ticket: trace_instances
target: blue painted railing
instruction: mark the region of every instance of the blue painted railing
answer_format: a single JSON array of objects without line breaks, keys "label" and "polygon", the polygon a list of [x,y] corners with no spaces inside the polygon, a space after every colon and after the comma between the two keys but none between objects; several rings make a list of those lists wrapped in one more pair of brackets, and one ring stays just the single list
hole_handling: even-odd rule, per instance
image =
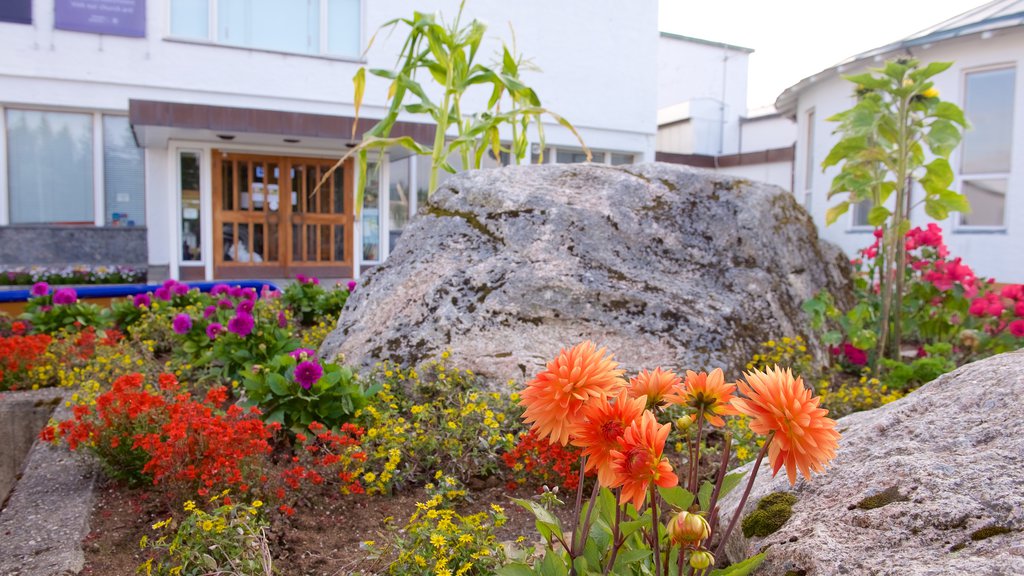
[{"label": "blue painted railing", "polygon": [[[113,298],[128,296],[154,291],[164,284],[135,284],[131,285],[103,285],[74,287],[80,299]],[[224,284],[246,288],[254,288],[259,294],[264,286],[271,290],[280,290],[275,284],[268,281],[246,280],[244,281],[214,282],[181,282],[192,288],[197,288],[204,292],[209,292],[215,285]],[[21,290],[0,291],[0,303],[7,302],[18,302],[27,301],[31,296],[29,288]]]}]

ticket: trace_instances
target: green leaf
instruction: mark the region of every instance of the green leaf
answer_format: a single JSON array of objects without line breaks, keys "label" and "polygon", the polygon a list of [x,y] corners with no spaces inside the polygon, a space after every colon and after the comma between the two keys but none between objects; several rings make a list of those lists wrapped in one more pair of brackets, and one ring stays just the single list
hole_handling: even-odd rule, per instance
[{"label": "green leaf", "polygon": [[926,166],[926,174],[918,180],[928,193],[937,193],[948,188],[953,183],[954,175],[949,163],[945,158],[936,158]]},{"label": "green leaf", "polygon": [[833,224],[839,217],[848,211],[850,204],[848,201],[843,201],[838,204],[829,208],[826,213],[826,224],[829,225]]},{"label": "green leaf", "polygon": [[290,395],[288,382],[284,376],[278,373],[270,373],[267,378],[267,382],[271,390],[275,395],[283,397]]},{"label": "green leaf", "polygon": [[877,227],[882,225],[887,221],[891,214],[890,210],[884,206],[880,205],[876,205],[871,208],[868,214],[867,220],[870,225]]},{"label": "green leaf", "polygon": [[694,500],[694,495],[688,491],[679,486],[675,486],[670,488],[664,488],[659,486],[658,490],[662,498],[670,505],[680,510],[687,510],[692,504]]},{"label": "green leaf", "polygon": [[711,571],[711,576],[748,576],[754,572],[761,564],[765,558],[765,553],[762,552],[743,561],[732,565],[727,568],[715,570]]},{"label": "green leaf", "polygon": [[561,537],[562,533],[561,524],[558,518],[540,504],[531,500],[519,499],[513,499],[513,501],[534,514],[537,522],[549,525],[553,528],[554,533]]},{"label": "green leaf", "polygon": [[739,485],[746,476],[744,473],[732,473],[726,475],[723,480],[722,489],[721,487],[719,498],[726,496],[728,494]]},{"label": "green leaf", "polygon": [[360,67],[353,78],[354,92],[354,118],[352,130],[352,139],[356,139],[360,107],[364,96],[366,80],[365,80],[366,68]]},{"label": "green leaf", "polygon": [[533,576],[534,572],[527,565],[520,563],[511,563],[513,564],[508,564],[496,570],[495,574],[499,576]]},{"label": "green leaf", "polygon": [[948,157],[954,148],[959,144],[961,136],[959,131],[949,120],[939,119],[932,123],[930,128],[925,137],[925,141],[933,154],[943,157]]},{"label": "green leaf", "polygon": [[617,555],[616,562],[616,566],[627,566],[641,561],[653,556],[652,550],[638,549],[633,550],[624,550]]},{"label": "green leaf", "polygon": [[963,110],[958,106],[950,102],[942,101],[937,103],[933,112],[935,117],[951,121],[963,127],[967,127],[967,122],[965,118]]},{"label": "green leaf", "polygon": [[714,487],[712,483],[708,481],[704,481],[701,486],[698,492],[698,500],[701,510],[708,511],[710,504],[710,500]]},{"label": "green leaf", "polygon": [[560,555],[549,549],[542,560],[540,567],[540,572],[545,576],[567,576],[568,571]]}]

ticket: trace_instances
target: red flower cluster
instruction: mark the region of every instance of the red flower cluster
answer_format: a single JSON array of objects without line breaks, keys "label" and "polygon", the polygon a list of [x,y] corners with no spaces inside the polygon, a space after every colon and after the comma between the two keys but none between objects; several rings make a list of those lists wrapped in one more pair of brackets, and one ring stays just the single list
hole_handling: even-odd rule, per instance
[{"label": "red flower cluster", "polygon": [[[341,485],[340,492],[347,494],[363,494],[365,490],[359,479],[363,464],[368,459],[361,447],[361,439],[365,432],[363,428],[349,423],[343,424],[339,432],[333,432],[320,423],[314,422],[308,428],[313,437],[302,434],[296,434],[296,440],[299,445],[297,455],[293,457],[293,465],[284,471],[282,478],[285,485],[292,490],[300,490],[304,482],[316,486],[323,486],[328,478],[337,478]],[[284,498],[284,491],[279,489],[276,496]]]},{"label": "red flower cluster", "polygon": [[202,402],[194,401],[188,393],[178,393],[179,387],[174,375],[164,374],[159,377],[160,393],[147,389],[141,374],[131,374],[116,379],[109,391],[97,397],[95,406],[75,406],[73,419],[45,429],[41,435],[44,440],[64,439],[73,451],[82,445],[94,451],[110,469],[118,469],[146,479],[168,491],[177,491],[183,497],[193,494],[203,496],[229,488],[245,493],[262,481],[262,458],[271,452],[269,439],[278,426],[264,424],[255,408],[247,412],[237,406],[231,406],[225,413],[217,409],[227,396],[224,387],[213,388]]},{"label": "red flower cluster", "polygon": [[[520,435],[516,446],[509,452],[504,453],[501,457],[504,463],[512,472],[513,480],[508,483],[508,488],[512,490],[527,483],[537,485],[562,486],[569,490],[575,490],[579,483],[579,467],[581,450],[577,448],[549,442],[547,438],[538,437],[532,430]],[[587,474],[592,475],[596,473],[595,469]]]},{"label": "red flower cluster", "polygon": [[15,390],[24,387],[28,371],[42,362],[42,358],[53,338],[44,334],[27,336],[15,335],[7,337],[0,337],[0,390]]}]

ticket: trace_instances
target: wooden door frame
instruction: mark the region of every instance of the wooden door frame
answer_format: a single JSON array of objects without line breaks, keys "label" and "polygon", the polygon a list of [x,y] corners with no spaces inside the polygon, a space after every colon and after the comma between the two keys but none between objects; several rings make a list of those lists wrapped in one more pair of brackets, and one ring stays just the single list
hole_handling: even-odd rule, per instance
[{"label": "wooden door frame", "polygon": [[[336,278],[352,278],[354,269],[354,258],[356,254],[354,227],[354,183],[353,160],[348,160],[342,168],[343,215],[332,220],[331,215],[309,214],[301,218],[312,218],[315,223],[342,227],[345,235],[344,252],[342,261],[320,262],[294,261],[292,257],[293,243],[297,240],[292,237],[293,216],[300,213],[292,212],[291,197],[293,187],[291,172],[293,164],[305,163],[326,166],[333,165],[334,159],[246,152],[232,152],[212,148],[211,153],[213,244],[213,277],[227,279],[250,278],[254,276],[281,278],[302,274]],[[274,163],[278,165],[279,208],[277,212],[278,242],[278,260],[273,263],[234,262],[224,260],[224,218],[227,211],[223,209],[223,164],[226,159],[244,159],[250,162]],[[233,177],[233,212],[245,212],[238,209],[240,202],[237,185],[237,169]],[[269,232],[269,214],[264,210],[264,218],[261,222],[254,219],[248,224],[264,223],[264,238]],[[251,244],[254,234],[250,231],[249,238]],[[250,183],[254,174],[249,174]]]}]

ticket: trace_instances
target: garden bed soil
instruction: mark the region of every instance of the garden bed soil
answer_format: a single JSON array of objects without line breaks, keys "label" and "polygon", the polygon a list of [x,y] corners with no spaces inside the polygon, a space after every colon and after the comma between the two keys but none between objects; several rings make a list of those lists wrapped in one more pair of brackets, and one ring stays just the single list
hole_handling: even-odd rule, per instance
[{"label": "garden bed soil", "polygon": [[[286,518],[274,513],[270,544],[274,559],[275,574],[286,576],[340,576],[352,574],[387,574],[387,561],[370,557],[362,543],[370,539],[382,545],[386,540],[384,519],[391,516],[400,527],[416,509],[416,503],[430,499],[421,487],[390,497],[373,497],[362,495],[336,495],[322,499],[310,506],[298,507],[294,516]],[[167,503],[150,490],[127,488],[106,480],[99,485],[88,536],[83,543],[86,563],[82,576],[121,576],[135,574],[137,567],[147,559],[150,552],[141,550],[139,544],[142,535],[153,535],[152,524],[167,518],[170,514]],[[457,510],[463,514],[485,511],[492,502],[505,508],[508,522],[496,532],[500,541],[514,541],[519,535],[535,541],[536,533],[533,515],[511,501],[509,497],[528,498],[535,493],[528,490],[510,492],[499,486],[470,491],[470,501]],[[571,503],[558,511],[563,523],[567,523],[571,513]]]}]

